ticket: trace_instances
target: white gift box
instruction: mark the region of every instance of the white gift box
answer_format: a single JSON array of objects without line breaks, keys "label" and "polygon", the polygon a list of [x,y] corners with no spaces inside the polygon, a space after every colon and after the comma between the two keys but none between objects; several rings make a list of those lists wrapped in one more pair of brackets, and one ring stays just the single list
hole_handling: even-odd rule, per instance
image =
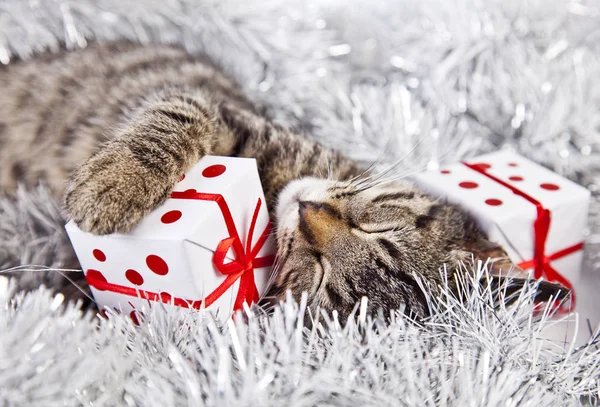
[{"label": "white gift box", "polygon": [[130,233],[99,236],[81,231],[72,220],[65,227],[99,308],[109,307],[134,316],[144,308],[148,308],[158,301],[174,306],[199,309],[203,307],[215,313],[221,321],[226,319],[245,302],[256,302],[267,288],[275,252],[275,244],[270,233],[269,217],[256,165],[255,159],[208,156],[201,159],[180,181],[167,201],[141,221]]},{"label": "white gift box", "polygon": [[498,243],[504,248],[513,262],[524,269],[534,269],[534,277],[559,282],[570,288],[578,278],[583,254],[582,250],[590,195],[588,190],[529,160],[512,152],[504,151],[490,154],[445,167],[440,170],[423,172],[414,177],[416,184],[423,190],[431,195],[459,205],[474,216],[489,239]]}]

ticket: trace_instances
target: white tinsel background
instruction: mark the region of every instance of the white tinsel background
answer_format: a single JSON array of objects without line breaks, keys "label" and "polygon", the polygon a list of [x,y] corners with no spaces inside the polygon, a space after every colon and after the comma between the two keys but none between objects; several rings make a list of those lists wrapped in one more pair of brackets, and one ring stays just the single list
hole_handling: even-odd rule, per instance
[{"label": "white tinsel background", "polygon": [[[183,312],[150,313],[140,328],[116,314],[107,322],[42,288],[10,299],[17,285],[1,279],[0,340],[0,405],[282,405],[289,405],[532,406],[598,404],[600,377],[600,352],[593,331],[600,318],[596,296],[600,283],[600,3],[591,1],[451,0],[263,0],[128,0],[0,0],[0,63],[7,64],[41,51],[85,47],[88,42],[124,38],[138,41],[179,43],[192,52],[205,52],[223,64],[253,98],[278,121],[366,163],[382,158],[382,166],[406,156],[396,170],[399,175],[503,148],[515,150],[589,188],[592,194],[583,270],[576,285],[580,315],[552,322],[533,314],[528,290],[513,307],[492,311],[489,294],[472,287],[462,299],[431,299],[440,312],[420,328],[404,318],[364,320],[341,327],[333,318],[310,330],[302,330],[303,308],[289,302],[269,316],[253,314],[221,328],[200,314]],[[21,190],[15,199],[0,198],[0,267],[7,276],[35,268],[17,287],[65,284],[62,276],[43,267],[62,268],[73,258],[59,209],[42,187],[34,191]],[[550,327],[563,341],[543,333]]]}]

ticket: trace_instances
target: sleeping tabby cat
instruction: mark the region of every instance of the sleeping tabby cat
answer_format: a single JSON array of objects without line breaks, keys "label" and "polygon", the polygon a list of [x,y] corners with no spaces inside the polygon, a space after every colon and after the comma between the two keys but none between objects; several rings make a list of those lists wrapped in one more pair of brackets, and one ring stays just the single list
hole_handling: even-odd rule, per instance
[{"label": "sleeping tabby cat", "polygon": [[[421,279],[435,289],[441,282],[439,266],[477,258],[499,257],[496,266],[510,266],[503,250],[484,237],[473,221],[456,207],[436,202],[404,182],[369,186],[361,167],[347,158],[278,125],[259,113],[238,87],[207,59],[195,57],[176,47],[117,43],[91,46],[81,51],[48,53],[27,61],[16,62],[0,69],[0,192],[9,193],[20,183],[32,187],[43,180],[60,200],[63,196],[66,211],[82,229],[98,234],[127,231],[166,199],[181,175],[206,154],[256,158],[269,209],[276,223],[279,271],[269,295],[274,301],[283,297],[287,288],[298,298],[303,291],[308,292],[309,304],[347,316],[363,295],[368,297],[371,310],[404,308],[419,317],[428,314],[425,296],[416,279]],[[541,296],[555,294],[558,286],[545,284]],[[317,178],[331,171],[329,179]]]}]

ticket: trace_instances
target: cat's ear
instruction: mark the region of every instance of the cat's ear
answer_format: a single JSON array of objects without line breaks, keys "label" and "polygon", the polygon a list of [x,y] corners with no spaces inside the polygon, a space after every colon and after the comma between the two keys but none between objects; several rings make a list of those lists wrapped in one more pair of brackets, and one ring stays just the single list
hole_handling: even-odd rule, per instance
[{"label": "cat's ear", "polygon": [[484,238],[480,238],[476,240],[468,243],[465,249],[469,252],[473,253],[475,260],[480,260],[489,264],[489,277],[486,275],[481,283],[484,285],[490,284],[493,289],[499,289],[505,292],[505,297],[508,302],[518,294],[519,290],[528,284],[538,284],[534,299],[537,302],[544,302],[552,300],[562,300],[570,294],[570,290],[566,287],[560,284],[546,281],[537,281],[529,277],[528,273],[520,268],[512,262],[504,249],[499,245]]}]

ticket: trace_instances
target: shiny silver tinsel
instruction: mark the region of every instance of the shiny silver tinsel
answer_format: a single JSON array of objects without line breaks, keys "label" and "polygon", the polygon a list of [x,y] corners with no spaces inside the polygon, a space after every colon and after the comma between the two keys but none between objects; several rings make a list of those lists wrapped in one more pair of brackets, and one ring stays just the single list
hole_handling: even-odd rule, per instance
[{"label": "shiny silver tinsel", "polygon": [[224,406],[236,405],[267,406],[292,405],[405,406],[572,406],[597,402],[600,379],[598,341],[597,336],[581,348],[559,346],[555,348],[545,340],[540,327],[548,324],[546,314],[532,320],[531,288],[525,289],[514,306],[491,312],[493,301],[490,290],[467,282],[460,300],[450,296],[430,300],[437,313],[420,326],[399,314],[370,318],[358,309],[357,317],[342,325],[335,316],[325,317],[311,328],[304,327],[305,297],[299,305],[287,301],[268,316],[247,312],[221,326],[198,312],[157,308],[147,311],[141,326],[135,327],[127,315],[109,314],[108,321],[82,314],[75,304],[62,304],[63,296],[51,297],[46,290],[33,291],[26,296],[18,295],[0,314],[0,401],[5,405],[37,405]]},{"label": "shiny silver tinsel", "polygon": [[[593,194],[579,306],[594,304],[595,291],[600,289],[600,83],[600,3],[592,1],[541,0],[318,0],[134,0],[0,0],[0,63],[4,64],[65,43],[68,48],[85,47],[89,41],[126,38],[138,41],[180,43],[192,52],[205,52],[222,63],[256,101],[281,122],[367,163],[381,158],[382,167],[406,156],[396,170],[401,174],[501,148],[513,149],[588,187]],[[191,314],[178,322],[159,315],[139,330],[116,317],[98,328],[71,305],[64,307],[40,290],[0,310],[0,400],[13,404],[54,405],[65,396],[68,405],[97,400],[96,405],[189,404],[225,405],[237,402],[265,405],[291,401],[299,406],[321,403],[395,405],[576,405],[580,396],[598,393],[598,357],[593,347],[579,353],[542,353],[531,340],[537,326],[524,323],[530,312],[493,316],[475,301],[440,316],[432,330],[422,333],[400,319],[388,326],[376,320],[379,335],[350,326],[300,340],[295,308],[289,304],[273,317],[234,326],[238,338]],[[39,189],[0,202],[0,268],[28,264],[63,267],[72,255],[56,205]]]}]

